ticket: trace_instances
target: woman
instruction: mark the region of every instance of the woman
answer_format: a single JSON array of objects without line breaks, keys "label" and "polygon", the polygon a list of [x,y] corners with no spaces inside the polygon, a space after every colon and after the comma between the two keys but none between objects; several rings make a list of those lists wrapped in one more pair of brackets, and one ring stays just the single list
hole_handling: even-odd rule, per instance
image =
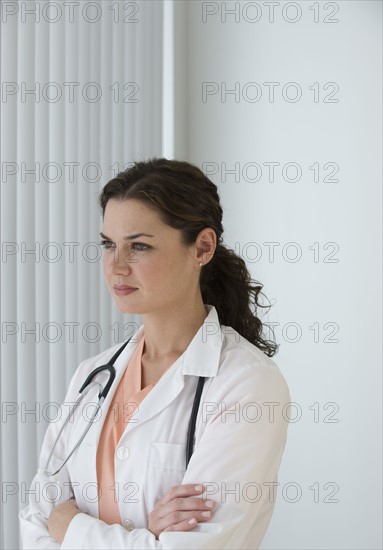
[{"label": "woman", "polygon": [[[116,377],[98,415],[90,426],[88,407],[97,400],[98,388],[89,391],[58,439],[48,469],[47,460],[66,417],[48,427],[40,457],[40,469],[33,481],[29,506],[20,513],[23,544],[29,548],[222,548],[258,548],[269,523],[274,505],[274,488],[286,438],[287,424],[280,411],[289,400],[288,388],[277,366],[271,358],[277,349],[275,343],[262,339],[262,323],[256,315],[261,284],[253,286],[244,261],[223,245],[222,211],[216,186],[196,167],[186,162],[154,159],[147,162],[139,162],[109,182],[101,192],[103,265],[106,282],[119,310],[125,314],[141,314],[143,323],[115,361]],[[107,362],[121,348],[119,344],[81,363],[71,381],[64,405],[74,402],[84,381],[94,368]],[[185,453],[189,421],[199,377],[205,378],[194,431],[194,452],[186,466]],[[104,370],[95,377],[103,388],[108,380],[108,373]],[[84,439],[63,467],[63,462],[89,426]],[[60,469],[55,476],[46,475]]]}]

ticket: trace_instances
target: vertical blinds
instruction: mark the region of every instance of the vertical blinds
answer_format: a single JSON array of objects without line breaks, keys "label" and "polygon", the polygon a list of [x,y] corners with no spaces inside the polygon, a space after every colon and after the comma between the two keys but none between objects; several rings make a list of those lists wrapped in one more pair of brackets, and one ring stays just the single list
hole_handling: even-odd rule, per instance
[{"label": "vertical blinds", "polygon": [[17,512],[27,504],[29,484],[36,471],[37,459],[48,421],[54,417],[75,369],[82,360],[126,339],[140,323],[140,318],[119,314],[103,280],[98,242],[102,219],[96,200],[103,185],[129,162],[162,154],[165,140],[167,153],[171,153],[172,132],[166,114],[172,107],[163,97],[162,89],[169,91],[172,84],[172,50],[163,39],[163,26],[171,33],[171,3],[158,1],[65,3],[29,1],[3,3],[1,29],[1,68],[2,90],[1,115],[1,236],[2,248],[1,303],[1,480],[2,487],[1,544],[2,548],[20,548]]}]

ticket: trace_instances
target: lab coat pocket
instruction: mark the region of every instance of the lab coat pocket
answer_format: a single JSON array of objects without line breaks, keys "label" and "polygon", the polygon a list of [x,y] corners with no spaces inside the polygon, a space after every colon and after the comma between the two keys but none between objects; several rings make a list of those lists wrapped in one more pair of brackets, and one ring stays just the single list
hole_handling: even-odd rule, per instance
[{"label": "lab coat pocket", "polygon": [[185,455],[187,446],[183,444],[152,442],[149,451],[147,465],[144,494],[148,511],[152,511],[157,501],[164,497],[167,492],[175,485],[181,484],[186,470],[186,460]]}]

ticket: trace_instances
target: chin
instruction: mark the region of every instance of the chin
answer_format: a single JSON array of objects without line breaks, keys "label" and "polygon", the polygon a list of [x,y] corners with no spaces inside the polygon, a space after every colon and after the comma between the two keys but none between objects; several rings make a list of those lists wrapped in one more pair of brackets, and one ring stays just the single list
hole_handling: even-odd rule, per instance
[{"label": "chin", "polygon": [[142,309],[139,305],[131,303],[128,302],[115,297],[114,298],[115,305],[119,312],[123,314],[139,315],[142,313]]},{"label": "chin", "polygon": [[125,314],[132,314],[132,315],[136,314],[140,314],[140,312],[134,307],[127,304],[123,304],[116,302],[116,307],[120,313]]}]

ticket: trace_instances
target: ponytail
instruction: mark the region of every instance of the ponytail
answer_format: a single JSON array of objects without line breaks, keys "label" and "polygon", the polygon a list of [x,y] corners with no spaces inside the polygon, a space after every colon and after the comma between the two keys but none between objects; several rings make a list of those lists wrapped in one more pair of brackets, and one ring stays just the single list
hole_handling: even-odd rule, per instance
[{"label": "ponytail", "polygon": [[259,295],[263,285],[251,279],[251,276],[243,259],[236,255],[234,251],[219,243],[212,260],[202,268],[200,283],[203,302],[212,305],[216,308],[221,324],[232,327],[242,336],[261,350],[271,358],[277,351],[279,346],[275,342],[262,338],[263,324],[257,316],[257,307],[264,308],[268,307],[259,303]]}]

